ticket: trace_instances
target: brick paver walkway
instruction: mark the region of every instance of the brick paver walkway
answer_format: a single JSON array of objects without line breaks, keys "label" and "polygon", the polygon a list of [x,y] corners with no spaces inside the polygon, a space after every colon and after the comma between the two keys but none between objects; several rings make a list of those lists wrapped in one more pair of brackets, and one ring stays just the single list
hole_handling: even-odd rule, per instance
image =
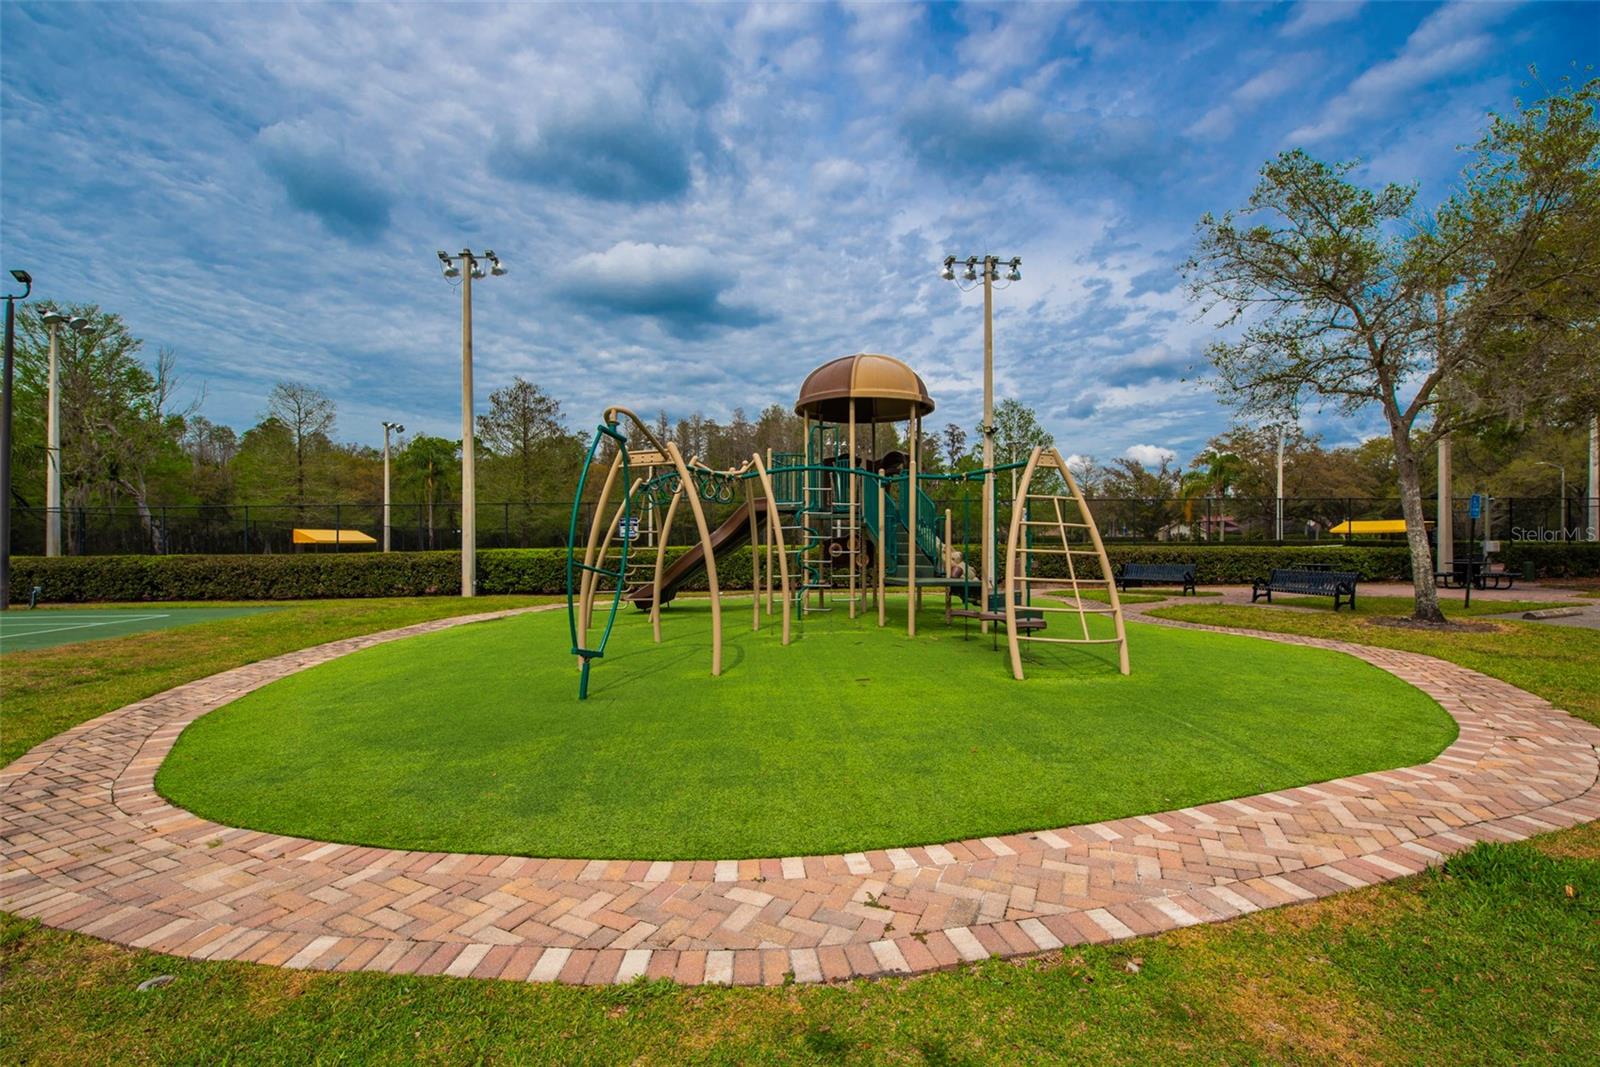
[{"label": "brick paver walkway", "polygon": [[608,984],[648,974],[690,983],[778,983],[903,973],[1147,934],[1305,900],[1408,875],[1480,840],[1513,840],[1600,817],[1598,730],[1509,685],[1429,657],[1285,635],[1264,639],[1338,649],[1385,669],[1433,695],[1460,722],[1460,738],[1431,763],[1153,815],[1000,837],[844,855],[693,862],[572,860],[409,852],[334,844],[224,827],[169,805],[153,790],[154,773],[182,729],[195,718],[271,680],[370,645],[472,621],[462,617],[340,641],[218,674],[114,711],[47,741],[0,772],[0,907],[54,926],[182,956],[309,967]]}]

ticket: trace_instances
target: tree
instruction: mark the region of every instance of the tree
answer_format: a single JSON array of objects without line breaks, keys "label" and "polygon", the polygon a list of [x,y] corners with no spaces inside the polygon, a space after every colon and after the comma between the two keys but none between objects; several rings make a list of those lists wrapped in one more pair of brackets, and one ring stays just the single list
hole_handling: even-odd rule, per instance
[{"label": "tree", "polygon": [[[1179,486],[1180,495],[1187,501],[1200,497],[1211,497],[1220,500],[1228,496],[1235,481],[1242,471],[1242,462],[1235,453],[1211,450],[1196,458],[1194,469],[1181,476]],[[1218,541],[1225,541],[1226,516],[1219,512],[1217,525]]]},{"label": "tree", "polygon": [[436,504],[450,501],[453,488],[450,477],[459,470],[460,443],[442,438],[418,434],[403,445],[395,459],[401,478],[402,491],[425,508],[427,548],[435,548]]},{"label": "tree", "polygon": [[[134,504],[145,536],[155,550],[161,551],[163,532],[152,519],[149,476],[159,462],[177,455],[184,414],[170,410],[177,383],[174,354],[162,349],[151,368],[138,358],[143,342],[132,335],[120,317],[92,305],[73,305],[58,309],[89,321],[85,335],[66,330],[58,331],[59,384],[61,407],[61,467],[64,508],[81,511],[97,500],[109,504],[123,498]],[[46,308],[25,307],[19,318],[20,334],[17,352],[18,402],[36,416],[21,420],[18,451],[33,460],[24,469],[36,470],[42,497],[48,332],[40,317]],[[68,552],[84,550],[75,524],[68,523]]]},{"label": "tree", "polygon": [[335,424],[336,410],[333,400],[315,387],[295,382],[279,381],[269,393],[266,417],[276,420],[287,432],[294,457],[295,473],[294,503],[302,508],[306,503],[306,490],[308,479],[308,460],[316,452],[327,447]]},{"label": "tree", "polygon": [[1108,531],[1120,528],[1131,529],[1144,540],[1154,540],[1176,520],[1176,512],[1173,503],[1179,489],[1179,473],[1171,467],[1169,458],[1163,456],[1158,467],[1151,469],[1133,458],[1124,457],[1117,459],[1106,469],[1101,481],[1101,489],[1107,499],[1117,503],[1108,509],[1110,521],[1102,523]]},{"label": "tree", "polygon": [[180,444],[191,463],[191,490],[201,505],[221,505],[230,502],[233,489],[232,465],[240,446],[237,435],[231,427],[215,423],[203,416],[196,415],[185,421]]},{"label": "tree", "polygon": [[784,406],[775,403],[762,410],[754,425],[754,448],[764,454],[770,449],[773,453],[796,452],[802,451],[802,419]]},{"label": "tree", "polygon": [[[997,403],[994,410],[996,465],[1003,465],[1024,462],[1034,447],[1052,447],[1054,443],[1053,435],[1043,428],[1034,409],[1013,398],[1004,398]],[[1044,473],[1035,483],[1035,490],[1043,492],[1055,492],[1057,477],[1053,471]],[[1011,494],[1015,496],[1019,471],[1013,470],[1010,474]]]},{"label": "tree", "polygon": [[[478,417],[477,434],[484,447],[494,455],[511,461],[515,475],[513,483],[516,500],[527,504],[538,499],[543,474],[561,460],[569,458],[574,443],[562,422],[560,403],[530,382],[517,375],[511,385],[490,393],[488,412]],[[562,474],[567,473],[564,462],[560,464]]]},{"label": "tree", "polygon": [[953,470],[966,453],[968,437],[966,431],[956,423],[949,423],[944,428],[941,435],[948,466]]},{"label": "tree", "polygon": [[1223,327],[1243,323],[1242,333],[1209,347],[1219,393],[1246,415],[1276,415],[1312,400],[1353,415],[1376,405],[1387,423],[1411,554],[1417,621],[1441,622],[1423,506],[1418,453],[1446,433],[1510,416],[1560,396],[1586,368],[1574,338],[1591,335],[1595,308],[1572,296],[1583,289],[1573,279],[1600,275],[1600,239],[1585,246],[1575,235],[1595,233],[1600,191],[1594,102],[1599,82],[1506,117],[1494,116],[1462,189],[1431,217],[1417,221],[1416,187],[1391,184],[1375,192],[1349,180],[1356,163],[1325,164],[1296,149],[1268,162],[1242,213],[1202,217],[1197,252],[1183,265],[1192,296],[1224,312]]}]

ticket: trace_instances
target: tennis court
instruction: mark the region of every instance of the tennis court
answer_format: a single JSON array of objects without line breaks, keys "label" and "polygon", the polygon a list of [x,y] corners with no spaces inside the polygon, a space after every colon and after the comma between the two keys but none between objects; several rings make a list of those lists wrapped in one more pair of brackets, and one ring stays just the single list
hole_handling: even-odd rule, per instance
[{"label": "tennis court", "polygon": [[0,653],[34,650],[70,643],[121,637],[139,633],[251,615],[276,609],[269,607],[233,607],[169,608],[153,605],[147,608],[73,608],[29,610],[15,607],[0,615]]}]

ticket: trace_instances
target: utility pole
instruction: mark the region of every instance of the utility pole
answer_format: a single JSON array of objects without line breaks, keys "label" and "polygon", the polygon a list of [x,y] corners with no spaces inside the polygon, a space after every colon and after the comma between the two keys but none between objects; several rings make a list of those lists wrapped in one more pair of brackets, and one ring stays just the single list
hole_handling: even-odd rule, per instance
[{"label": "utility pole", "polygon": [[1539,465],[1556,468],[1559,472],[1560,500],[1559,512],[1560,516],[1561,539],[1564,543],[1569,540],[1568,534],[1566,510],[1566,499],[1567,493],[1565,468],[1563,463],[1548,461],[1536,461],[1535,465]]},{"label": "utility pole", "polygon": [[384,420],[383,477],[383,534],[382,551],[388,553],[391,549],[391,509],[390,452],[390,438],[391,432],[398,434],[404,432],[404,425]]},{"label": "utility pole", "polygon": [[1587,503],[1588,526],[1587,539],[1591,541],[1600,541],[1600,411],[1591,417],[1589,440]]},{"label": "utility pole", "polygon": [[1280,423],[1277,446],[1276,465],[1276,477],[1275,540],[1281,544],[1284,539],[1284,464],[1286,427]]},{"label": "utility pole", "polygon": [[1437,570],[1442,573],[1449,572],[1453,565],[1454,536],[1453,527],[1453,464],[1452,441],[1448,434],[1439,438],[1437,451],[1438,463],[1435,537],[1436,541]]},{"label": "utility pole", "polygon": [[0,372],[0,386],[4,387],[0,400],[0,611],[9,610],[11,600],[10,579],[11,545],[11,506],[12,410],[13,405],[15,309],[16,300],[26,300],[31,293],[32,277],[26,270],[15,269],[10,272],[13,278],[25,287],[23,294],[6,294],[3,347],[3,368]]},{"label": "utility pole", "polygon": [[62,483],[59,351],[58,330],[63,323],[80,335],[86,335],[89,328],[88,320],[80,316],[70,317],[57,309],[42,314],[42,321],[49,327],[46,450],[46,509],[45,554],[50,557],[61,556],[62,510]]},{"label": "utility pole", "polygon": [[[994,283],[999,277],[1000,256],[967,256],[962,280],[975,283],[981,266],[984,295],[984,331],[982,452],[982,463],[984,468],[981,543],[981,582],[984,610],[997,610],[993,600],[996,581],[995,550],[995,487],[993,365],[993,299]],[[949,255],[943,262],[941,277],[948,281],[956,281],[957,256]],[[1010,257],[1006,281],[1020,281],[1020,257]],[[990,624],[983,621],[981,628],[986,633]],[[961,285],[964,292],[972,286]]]},{"label": "utility pole", "polygon": [[463,401],[461,538],[461,580],[463,597],[474,597],[476,590],[476,525],[475,454],[472,362],[472,280],[491,274],[497,277],[506,274],[506,269],[492,250],[485,250],[480,256],[489,266],[485,267],[470,249],[464,249],[454,257],[441,250],[437,254],[447,279],[461,277],[462,301],[462,379]]}]

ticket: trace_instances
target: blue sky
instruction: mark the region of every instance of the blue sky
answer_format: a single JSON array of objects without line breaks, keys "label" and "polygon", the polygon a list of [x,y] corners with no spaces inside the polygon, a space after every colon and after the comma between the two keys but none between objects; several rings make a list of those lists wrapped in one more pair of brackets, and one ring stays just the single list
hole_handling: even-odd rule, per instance
[{"label": "blue sky", "polygon": [[[1238,206],[1265,158],[1295,145],[1327,158],[1361,157],[1365,181],[1419,180],[1426,203],[1445,196],[1489,109],[1509,108],[1533,62],[1549,80],[1597,56],[1596,7],[1582,4],[1394,3],[559,7],[527,5],[5,4],[0,11],[0,232],[6,267],[28,267],[40,298],[95,302],[123,314],[151,351],[168,346],[211,417],[243,428],[256,420],[276,379],[311,381],[338,400],[340,437],[376,442],[382,419],[459,437],[459,299],[439,273],[435,249],[495,248],[512,272],[475,286],[478,402],[520,373],[557,395],[580,430],[608,403],[718,416],[791,400],[804,373],[827,358],[860,350],[895,353],[922,372],[945,420],[974,425],[981,396],[981,298],[937,279],[944,253],[1022,255],[1024,281],[997,296],[997,393],[1032,403],[1065,450],[1107,459],[1171,448],[1185,460],[1229,419],[1195,375],[1212,332],[1183,297],[1176,273],[1201,212]],[[1335,444],[1359,438],[1361,425],[1309,418]]]}]

